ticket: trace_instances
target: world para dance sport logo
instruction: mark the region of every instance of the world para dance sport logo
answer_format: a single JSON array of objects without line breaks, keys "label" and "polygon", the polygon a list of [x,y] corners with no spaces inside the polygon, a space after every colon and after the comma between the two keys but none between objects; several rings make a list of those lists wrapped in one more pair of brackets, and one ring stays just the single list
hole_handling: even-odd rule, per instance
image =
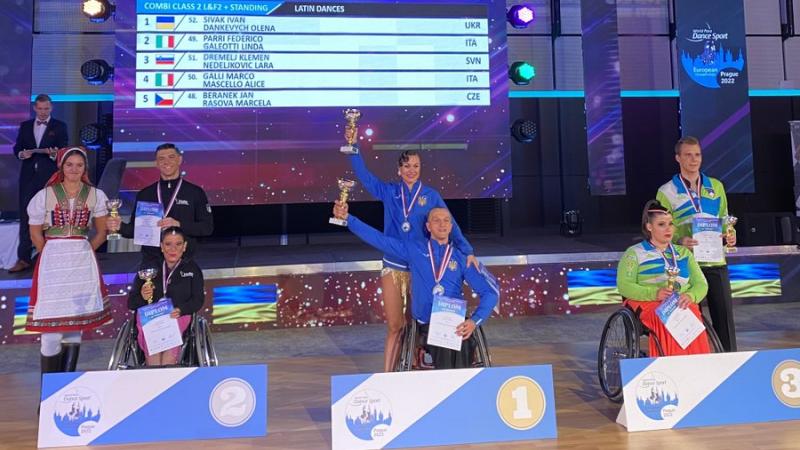
[{"label": "world para dance sport logo", "polygon": [[66,435],[75,437],[92,435],[101,418],[101,403],[97,395],[92,391],[84,387],[74,387],[61,394],[55,404],[53,416],[54,423],[59,430]]},{"label": "world para dance sport logo", "polygon": [[729,37],[729,33],[719,33],[714,31],[707,22],[705,27],[692,29],[691,35],[685,39],[692,44],[685,44],[694,51],[682,50],[681,55],[681,63],[688,76],[697,83],[704,87],[716,89],[723,87],[735,86],[744,69],[745,63],[743,48],[736,49],[737,56],[734,60],[734,50],[725,44]]},{"label": "world para dance sport logo", "polygon": [[671,379],[664,374],[659,372],[648,372],[641,378],[637,387],[636,394],[637,404],[642,413],[649,418],[655,420],[663,420],[673,417],[678,406],[679,398],[677,384]]},{"label": "world para dance sport logo", "polygon": [[345,418],[346,424],[349,430],[355,437],[366,441],[383,439],[386,436],[392,423],[392,416],[391,405],[388,399],[383,393],[370,389],[356,392],[350,399],[347,406]]}]

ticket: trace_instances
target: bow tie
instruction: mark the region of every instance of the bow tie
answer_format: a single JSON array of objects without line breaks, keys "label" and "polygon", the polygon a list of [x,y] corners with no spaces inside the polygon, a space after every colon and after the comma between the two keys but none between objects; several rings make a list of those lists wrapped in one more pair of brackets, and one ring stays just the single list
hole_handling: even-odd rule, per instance
[{"label": "bow tie", "polygon": [[37,126],[44,125],[46,126],[48,122],[47,121],[43,121],[37,120],[36,122]]}]

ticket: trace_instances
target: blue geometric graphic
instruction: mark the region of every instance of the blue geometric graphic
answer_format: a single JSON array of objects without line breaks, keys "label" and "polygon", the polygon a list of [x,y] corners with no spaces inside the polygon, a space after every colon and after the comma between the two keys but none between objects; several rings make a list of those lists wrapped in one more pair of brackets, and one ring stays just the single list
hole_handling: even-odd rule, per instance
[{"label": "blue geometric graphic", "polygon": [[720,88],[719,79],[719,73],[728,70],[734,70],[741,72],[744,68],[745,62],[741,48],[738,53],[738,58],[734,60],[732,52],[721,45],[717,48],[717,43],[711,40],[707,40],[704,45],[704,52],[693,58],[684,50],[681,55],[681,62],[684,69],[689,77],[700,85],[710,88]]}]

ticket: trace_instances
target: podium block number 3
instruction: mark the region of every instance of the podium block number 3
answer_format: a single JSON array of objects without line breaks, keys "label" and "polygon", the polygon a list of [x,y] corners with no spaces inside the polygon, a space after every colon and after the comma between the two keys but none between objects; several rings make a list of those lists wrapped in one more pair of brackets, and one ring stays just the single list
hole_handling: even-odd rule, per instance
[{"label": "podium block number 3", "polygon": [[792,360],[787,360],[780,363],[773,372],[772,377],[772,383],[773,391],[780,402],[787,406],[794,408],[800,408],[800,362]]}]

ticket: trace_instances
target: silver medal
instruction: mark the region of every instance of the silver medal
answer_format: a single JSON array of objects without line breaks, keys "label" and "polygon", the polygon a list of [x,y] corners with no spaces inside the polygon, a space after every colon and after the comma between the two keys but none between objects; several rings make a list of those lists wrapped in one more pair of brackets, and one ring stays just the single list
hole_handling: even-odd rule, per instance
[{"label": "silver medal", "polygon": [[409,232],[411,228],[411,224],[407,221],[404,221],[401,226],[402,231],[407,232]]},{"label": "silver medal", "polygon": [[440,284],[436,284],[433,289],[433,295],[444,295],[445,291],[444,287]]}]

